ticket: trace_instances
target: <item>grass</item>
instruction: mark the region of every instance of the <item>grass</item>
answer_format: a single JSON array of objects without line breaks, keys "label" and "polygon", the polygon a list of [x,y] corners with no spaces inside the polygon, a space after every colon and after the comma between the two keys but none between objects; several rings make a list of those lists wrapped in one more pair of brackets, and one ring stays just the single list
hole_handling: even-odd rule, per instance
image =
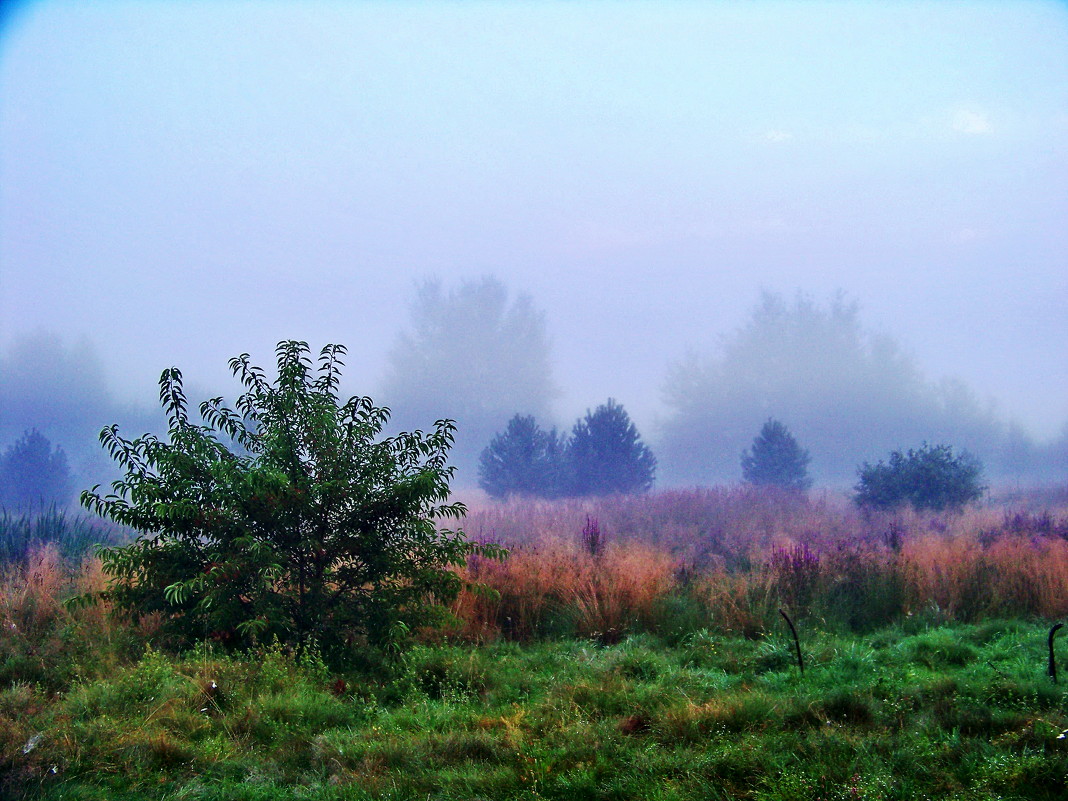
[{"label": "grass", "polygon": [[[742,799],[1060,799],[1068,793],[1068,668],[1058,686],[1046,676],[1048,625],[1068,611],[1068,544],[1064,510],[986,508],[953,515],[862,516],[848,506],[747,491],[697,491],[557,504],[517,502],[474,510],[466,530],[513,546],[507,562],[472,560],[465,572],[501,591],[498,599],[463,595],[451,631],[428,633],[401,654],[362,651],[343,672],[332,672],[315,656],[270,646],[235,654],[204,643],[178,654],[153,649],[156,618],[123,623],[98,606],[65,606],[62,599],[104,587],[99,561],[69,559],[58,544],[37,543],[0,573],[0,797],[14,801],[74,799]],[[806,668],[799,674],[780,606],[797,620]],[[581,533],[596,518],[605,542],[591,549]]]},{"label": "grass", "polygon": [[713,798],[771,799],[1060,798],[1068,789],[1068,693],[1044,676],[1045,625],[1015,621],[988,621],[949,627],[893,626],[861,638],[816,631],[802,633],[809,669],[799,676],[784,635],[745,640],[702,630],[671,647],[652,635],[637,635],[606,647],[587,640],[415,646],[396,662],[365,672],[331,675],[320,662],[276,648],[226,656],[203,646],[179,657],[148,650],[137,660],[57,694],[27,683],[13,683],[0,693],[0,740],[7,798],[85,798],[280,799]]},{"label": "grass", "polygon": [[[570,635],[613,637],[639,631],[680,636],[702,626],[751,637],[778,626],[780,607],[797,619],[833,629],[860,633],[918,615],[947,622],[1018,616],[1057,619],[1068,613],[1068,511],[1062,506],[1037,512],[996,506],[941,513],[906,511],[865,515],[846,503],[748,487],[661,492],[649,496],[551,502],[523,499],[474,507],[465,526],[469,534],[504,544],[513,553],[505,564],[475,559],[466,574],[498,591],[497,602],[466,595],[456,607],[466,637],[488,639]],[[594,554],[584,546],[582,533],[591,520],[597,522],[603,543]]]}]

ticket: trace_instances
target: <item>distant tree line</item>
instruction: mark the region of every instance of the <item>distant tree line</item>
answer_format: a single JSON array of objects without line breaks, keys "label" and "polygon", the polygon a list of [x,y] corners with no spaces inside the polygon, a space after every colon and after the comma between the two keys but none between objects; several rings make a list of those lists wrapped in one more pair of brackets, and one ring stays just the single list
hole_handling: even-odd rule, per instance
[{"label": "distant tree line", "polygon": [[812,456],[807,468],[823,480],[842,481],[856,474],[856,466],[877,453],[887,453],[905,443],[952,442],[972,453],[982,453],[994,474],[1001,477],[1059,477],[1068,469],[1068,425],[1055,441],[1038,446],[1018,427],[1004,421],[990,405],[984,405],[964,383],[955,380],[929,381],[911,356],[890,337],[864,329],[857,304],[840,295],[823,304],[801,294],[793,298],[766,292],[743,325],[724,336],[715,350],[693,353],[671,366],[664,388],[666,412],[656,443],[663,481],[674,484],[730,482],[737,474],[738,456],[770,411],[778,419],[788,419],[793,430],[803,436]]},{"label": "distant tree line", "polygon": [[554,428],[547,431],[540,428],[532,415],[514,415],[505,430],[495,436],[482,452],[479,461],[479,484],[492,498],[521,495],[549,498],[593,496],[617,493],[630,494],[644,492],[651,488],[655,479],[656,460],[621,404],[611,399],[576,421],[569,436],[562,435]]},{"label": "distant tree line", "polygon": [[[860,508],[887,510],[909,505],[917,509],[943,510],[960,508],[981,498],[985,488],[980,482],[983,468],[980,460],[966,451],[954,455],[952,447],[944,444],[930,445],[925,443],[918,449],[892,451],[887,462],[864,463],[857,468],[858,482],[854,488],[853,500]],[[788,490],[803,491],[812,486],[806,470],[810,457],[781,422],[770,418],[741,457],[742,474],[745,481],[754,485],[773,486]]]},{"label": "distant tree line", "polygon": [[[665,411],[651,444],[656,453],[656,479],[659,485],[705,485],[738,480],[739,456],[744,451],[752,461],[742,467],[742,479],[755,484],[830,481],[843,484],[856,477],[857,465],[878,455],[924,442],[946,443],[982,457],[994,480],[1062,479],[1068,469],[1068,426],[1047,444],[1035,444],[1019,427],[1006,423],[959,382],[930,382],[892,339],[864,330],[856,306],[840,296],[822,304],[800,295],[793,298],[766,293],[742,326],[726,334],[715,351],[697,352],[674,365],[664,388]],[[448,286],[430,280],[416,291],[410,322],[391,347],[381,395],[393,411],[390,431],[426,429],[442,417],[457,421],[456,445],[449,454],[461,483],[472,484],[481,470],[480,453],[517,410],[538,420],[548,419],[557,390],[545,317],[527,294],[512,294],[500,280],[487,277]],[[166,426],[162,415],[145,407],[119,405],[109,392],[103,369],[88,343],[70,345],[45,334],[16,339],[0,353],[0,452],[34,429],[64,452],[76,487],[116,478],[116,468],[96,446],[98,428],[107,419],[162,434]],[[507,491],[549,496],[601,491],[581,487],[577,474],[578,451],[566,453],[572,432],[530,435],[544,455],[536,458],[555,467],[533,466],[526,471],[542,477],[515,479]],[[790,432],[768,431],[759,445],[752,436],[772,417],[789,423]],[[617,479],[597,479],[598,466],[583,469],[582,474],[616,492]],[[792,455],[784,435],[792,432],[805,444]]]}]

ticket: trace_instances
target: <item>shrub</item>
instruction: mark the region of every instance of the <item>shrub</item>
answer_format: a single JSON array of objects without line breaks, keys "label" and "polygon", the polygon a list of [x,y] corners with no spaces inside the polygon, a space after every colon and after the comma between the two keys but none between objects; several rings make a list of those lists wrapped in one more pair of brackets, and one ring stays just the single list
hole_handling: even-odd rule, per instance
[{"label": "shrub", "polygon": [[807,490],[812,483],[806,471],[810,458],[808,451],[801,448],[785,426],[777,420],[768,419],[748,450],[742,454],[741,463],[744,481],[758,485],[768,485],[801,491]]},{"label": "shrub", "polygon": [[965,451],[955,456],[948,445],[929,446],[925,443],[920,449],[906,452],[894,451],[885,465],[882,461],[875,465],[864,463],[858,470],[859,482],[855,487],[855,503],[860,507],[888,509],[910,504],[917,509],[942,510],[948,508],[959,508],[982,497],[985,488],[980,484],[981,464],[975,457]]},{"label": "shrub", "polygon": [[451,421],[439,420],[431,434],[415,432],[379,439],[390,412],[362,396],[340,404],[337,394],[344,347],[330,344],[322,349],[315,377],[306,343],[290,341],[277,345],[278,378],[273,385],[244,353],[229,364],[246,389],[232,411],[218,397],[199,406],[205,426],[190,422],[179,370],[167,369],[160,378],[160,397],[169,419],[169,442],[149,435],[126,441],[115,426],[102,430],[101,442],[126,473],[104,497],[95,488],[82,494],[83,505],[141,533],[132,545],[102,551],[103,567],[111,579],[109,596],[132,613],[161,613],[165,631],[184,639],[209,635],[231,645],[272,637],[302,645],[312,640],[335,650],[362,634],[376,641],[442,619],[446,604],[461,590],[461,580],[450,567],[461,565],[471,553],[498,556],[497,548],[468,542],[461,531],[438,530],[436,520],[462,517],[464,505],[447,502],[452,468],[445,465],[454,430]]}]

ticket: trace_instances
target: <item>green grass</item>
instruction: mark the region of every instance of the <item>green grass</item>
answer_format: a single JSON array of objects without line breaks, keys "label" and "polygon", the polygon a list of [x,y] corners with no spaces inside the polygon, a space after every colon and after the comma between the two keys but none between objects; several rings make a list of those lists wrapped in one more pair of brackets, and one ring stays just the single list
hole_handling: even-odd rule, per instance
[{"label": "green grass", "polygon": [[991,620],[981,624],[927,629],[919,621],[858,637],[801,631],[807,671],[800,676],[785,635],[750,641],[701,631],[671,646],[646,634],[607,647],[584,641],[416,646],[395,661],[370,661],[362,671],[332,676],[320,661],[273,648],[233,657],[202,648],[178,657],[147,650],[138,660],[54,692],[44,686],[10,682],[0,693],[0,796],[16,799],[634,799],[1061,799],[1068,793],[1067,685],[1054,685],[1045,674],[1045,624]]}]

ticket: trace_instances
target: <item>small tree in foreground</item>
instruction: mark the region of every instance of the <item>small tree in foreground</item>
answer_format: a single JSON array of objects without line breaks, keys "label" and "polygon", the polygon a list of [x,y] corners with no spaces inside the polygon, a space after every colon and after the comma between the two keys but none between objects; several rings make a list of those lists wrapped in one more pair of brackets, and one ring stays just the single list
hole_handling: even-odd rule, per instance
[{"label": "small tree in foreground", "polygon": [[149,435],[126,441],[114,426],[101,432],[101,442],[126,472],[106,497],[93,490],[82,493],[82,505],[141,533],[132,545],[102,551],[104,569],[111,579],[108,596],[131,613],[160,613],[167,631],[184,639],[212,636],[229,644],[244,644],[277,636],[281,641],[303,644],[312,640],[334,650],[362,636],[381,642],[407,629],[436,623],[462,586],[451,566],[462,565],[470,553],[500,556],[498,548],[468,542],[461,531],[438,530],[436,520],[462,518],[465,506],[447,501],[452,468],[445,465],[454,434],[451,420],[438,421],[432,433],[414,432],[379,438],[390,412],[362,396],[339,403],[337,392],[344,347],[324,346],[315,372],[306,343],[290,341],[277,345],[278,378],[273,384],[245,353],[229,363],[246,390],[231,411],[219,397],[199,405],[204,425],[189,420],[180,371],[168,368],[160,378],[160,398],[169,420],[168,442]]},{"label": "small tree in foreground", "polygon": [[764,425],[749,449],[742,454],[741,463],[744,480],[750,484],[775,486],[792,490],[805,491],[812,485],[806,469],[810,460],[809,452],[801,448],[785,426],[777,420],[769,419]]},{"label": "small tree in foreground", "polygon": [[882,461],[875,465],[864,463],[858,470],[859,482],[855,487],[855,503],[861,507],[887,509],[909,504],[918,509],[942,510],[948,508],[958,508],[981,498],[985,488],[980,484],[982,466],[978,459],[965,451],[955,456],[948,445],[929,446],[925,443],[920,449],[906,452],[894,451],[885,465]]}]

